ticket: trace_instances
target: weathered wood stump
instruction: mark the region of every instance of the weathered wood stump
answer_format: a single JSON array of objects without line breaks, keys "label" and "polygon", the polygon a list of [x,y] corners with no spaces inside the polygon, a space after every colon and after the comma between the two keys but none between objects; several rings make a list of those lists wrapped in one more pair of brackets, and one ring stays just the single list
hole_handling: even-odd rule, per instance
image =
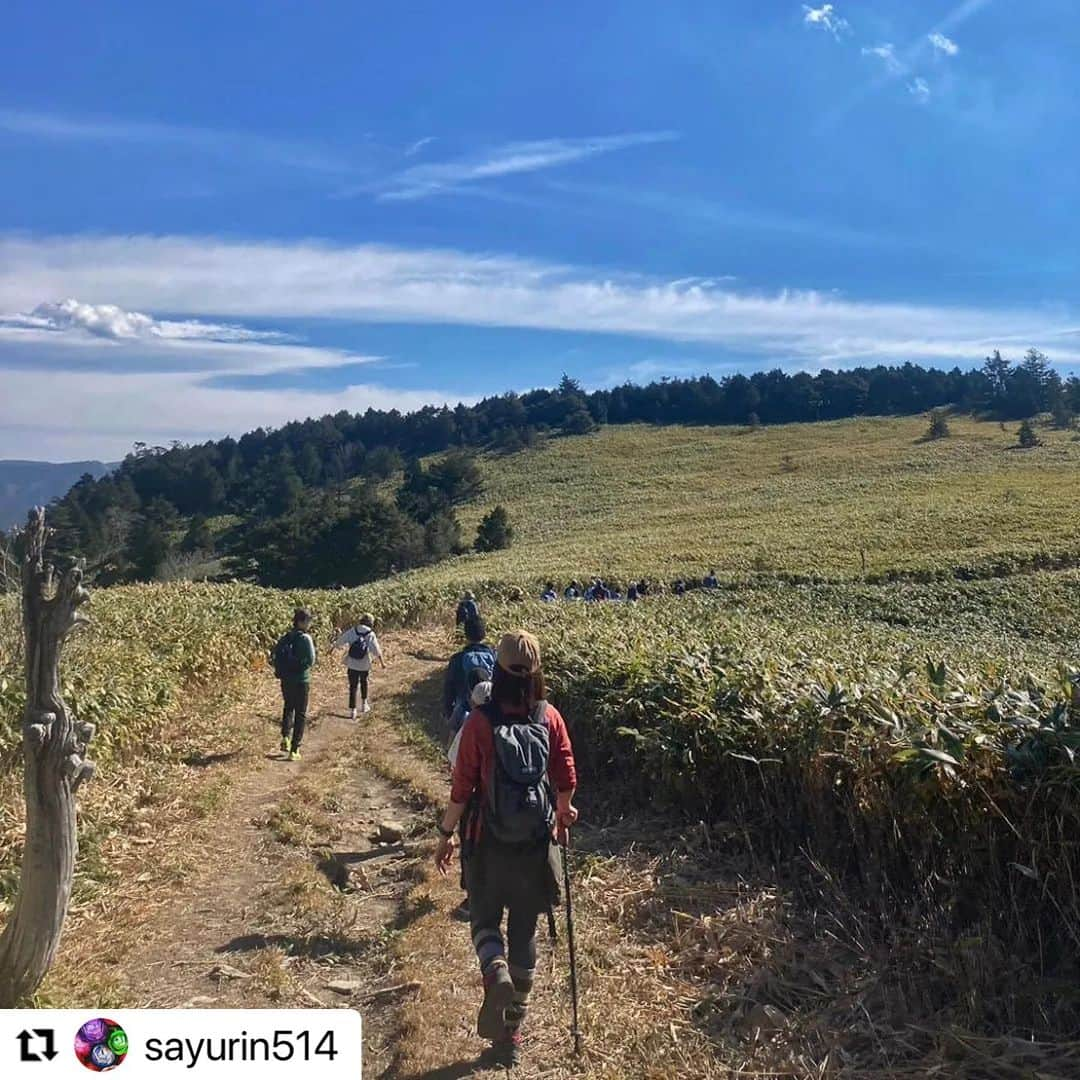
[{"label": "weathered wood stump", "polygon": [[79,609],[90,597],[82,583],[82,568],[77,566],[58,576],[44,558],[48,535],[43,508],[33,510],[22,538],[22,609],[25,640],[26,702],[23,724],[26,835],[17,899],[0,941],[0,1008],[14,1007],[37,989],[55,957],[69,903],[77,854],[76,793],[80,785],[94,774],[94,765],[84,757],[94,726],[78,722],[61,696],[59,670],[62,646],[71,631],[87,621]]}]

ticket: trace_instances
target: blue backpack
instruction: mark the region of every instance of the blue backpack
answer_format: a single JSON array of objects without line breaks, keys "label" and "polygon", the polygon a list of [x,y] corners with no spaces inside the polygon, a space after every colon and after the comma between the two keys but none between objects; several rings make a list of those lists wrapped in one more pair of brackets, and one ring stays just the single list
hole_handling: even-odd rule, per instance
[{"label": "blue backpack", "polygon": [[478,683],[490,680],[493,676],[496,660],[496,655],[492,648],[485,644],[469,645],[460,655],[461,689],[458,696],[458,704],[468,706],[472,690]]},{"label": "blue backpack", "polygon": [[528,718],[508,719],[494,703],[480,707],[491,724],[494,744],[494,762],[483,808],[484,826],[491,838],[500,844],[516,848],[539,848],[550,841],[551,830],[555,821],[554,798],[548,777],[550,749],[550,733],[547,721],[547,703],[541,701]]}]

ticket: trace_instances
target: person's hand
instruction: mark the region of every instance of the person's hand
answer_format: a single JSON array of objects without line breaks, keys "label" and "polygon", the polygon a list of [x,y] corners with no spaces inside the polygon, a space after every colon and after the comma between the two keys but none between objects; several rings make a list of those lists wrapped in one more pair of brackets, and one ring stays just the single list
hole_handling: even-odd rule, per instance
[{"label": "person's hand", "polygon": [[435,863],[441,875],[445,877],[453,861],[456,844],[456,836],[441,837],[434,856]]},{"label": "person's hand", "polygon": [[577,808],[570,804],[564,808],[558,810],[556,817],[556,838],[558,843],[563,846],[567,845],[569,831],[577,822],[579,815]]}]

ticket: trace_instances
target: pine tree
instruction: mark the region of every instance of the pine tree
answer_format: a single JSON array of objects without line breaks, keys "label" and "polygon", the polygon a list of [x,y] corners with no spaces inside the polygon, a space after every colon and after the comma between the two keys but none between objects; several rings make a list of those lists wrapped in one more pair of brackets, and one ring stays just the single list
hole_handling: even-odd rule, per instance
[{"label": "pine tree", "polygon": [[1018,442],[1020,447],[1025,449],[1037,447],[1040,443],[1031,420],[1026,419],[1021,423],[1018,433]]},{"label": "pine tree", "polygon": [[927,440],[936,440],[946,438],[951,434],[949,427],[945,410],[940,409],[936,409],[931,411],[927,435]]},{"label": "pine tree", "polygon": [[509,515],[503,506],[498,505],[484,517],[479,526],[475,545],[477,552],[486,552],[504,549],[511,546],[514,531],[509,519]]}]

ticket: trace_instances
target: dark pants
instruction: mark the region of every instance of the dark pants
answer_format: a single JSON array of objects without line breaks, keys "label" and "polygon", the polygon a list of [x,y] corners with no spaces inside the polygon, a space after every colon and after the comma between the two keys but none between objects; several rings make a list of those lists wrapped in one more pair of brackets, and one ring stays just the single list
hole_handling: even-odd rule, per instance
[{"label": "dark pants", "polygon": [[298,750],[304,734],[310,689],[309,684],[298,680],[281,680],[281,687],[284,701],[281,730],[283,738],[292,737],[292,751]]},{"label": "dark pants", "polygon": [[468,902],[473,941],[482,970],[486,970],[492,961],[501,957],[506,959],[516,980],[526,981],[531,984],[536,965],[537,952],[536,933],[539,912],[530,908],[510,907],[507,914],[505,945],[501,928],[504,911],[502,906],[470,894]]},{"label": "dark pants", "polygon": [[357,688],[359,684],[362,702],[368,699],[368,682],[370,672],[351,669],[348,669],[349,700],[348,705],[350,709],[356,708]]},{"label": "dark pants", "polygon": [[[481,968],[485,972],[499,958],[506,959],[516,983],[530,987],[536,964],[536,930],[539,913],[548,909],[551,902],[550,873],[546,849],[524,852],[504,851],[482,840],[463,868],[468,897],[473,942]],[[504,913],[507,917],[505,942],[501,929]]]}]

